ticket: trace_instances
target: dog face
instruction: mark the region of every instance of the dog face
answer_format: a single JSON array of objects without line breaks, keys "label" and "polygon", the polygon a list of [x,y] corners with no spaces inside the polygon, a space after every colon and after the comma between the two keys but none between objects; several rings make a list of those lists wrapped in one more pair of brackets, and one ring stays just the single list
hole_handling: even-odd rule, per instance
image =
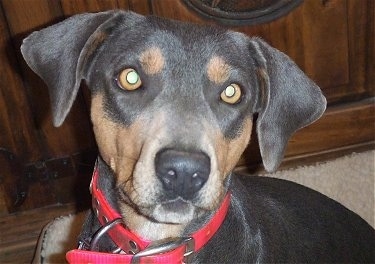
[{"label": "dog face", "polygon": [[325,110],[325,100],[320,91],[285,55],[275,50],[259,39],[218,28],[200,26],[153,17],[143,17],[130,12],[113,11],[103,13],[78,15],[56,25],[33,34],[24,41],[22,52],[30,67],[42,77],[49,86],[55,125],[60,125],[69,111],[78,89],[81,79],[85,79],[92,92],[91,118],[101,157],[113,171],[121,200],[149,218],[165,223],[187,223],[198,216],[217,207],[227,190],[228,177],[249,142],[252,129],[252,119],[254,112],[259,114],[257,128],[264,165],[269,170],[275,170],[282,157],[286,143],[293,132],[317,119]]},{"label": "dog face", "polygon": [[[114,34],[108,37],[97,54],[87,75],[88,86],[93,87],[93,98],[91,112],[94,129],[101,155],[114,171],[123,198],[136,206],[138,210],[157,221],[177,223],[189,221],[201,211],[211,210],[217,206],[225,192],[224,181],[235,165],[249,140],[252,126],[252,115],[257,98],[258,85],[254,63],[243,45],[227,32],[212,28],[198,27],[152,18],[133,26],[126,34]],[[129,74],[129,68],[139,81],[135,86],[130,84],[122,74]],[[128,44],[129,35],[137,45]],[[249,63],[241,67],[245,58],[249,59]],[[228,92],[237,93],[231,97],[224,94]]]}]

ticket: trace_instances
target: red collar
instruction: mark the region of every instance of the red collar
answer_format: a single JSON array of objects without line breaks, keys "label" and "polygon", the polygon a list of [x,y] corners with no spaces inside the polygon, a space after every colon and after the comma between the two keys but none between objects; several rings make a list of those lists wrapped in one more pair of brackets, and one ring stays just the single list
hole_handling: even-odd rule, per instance
[{"label": "red collar", "polygon": [[[158,245],[151,245],[151,241],[145,239],[127,229],[121,219],[121,215],[109,204],[101,190],[99,189],[98,182],[99,173],[96,166],[90,187],[92,195],[92,205],[95,212],[102,227],[96,233],[91,241],[91,246],[89,250],[75,249],[67,252],[66,257],[69,263],[171,263],[175,264],[188,262],[188,257],[199,250],[211,239],[223,222],[227,213],[230,203],[230,193],[226,195],[221,205],[209,223],[208,223],[189,237],[177,238]],[[104,233],[108,233],[110,237],[119,248],[118,251],[124,254],[98,252],[94,251],[96,240],[100,238]]]}]

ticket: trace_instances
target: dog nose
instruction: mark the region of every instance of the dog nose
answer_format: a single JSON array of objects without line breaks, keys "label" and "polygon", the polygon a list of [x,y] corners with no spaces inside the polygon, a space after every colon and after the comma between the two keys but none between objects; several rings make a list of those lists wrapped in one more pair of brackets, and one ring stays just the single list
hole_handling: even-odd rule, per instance
[{"label": "dog nose", "polygon": [[172,196],[179,196],[185,199],[191,199],[195,193],[196,193],[201,189],[208,179],[210,172],[210,158],[205,154],[201,152],[195,152],[181,151],[170,149],[165,149],[157,152],[155,159],[155,168],[157,176],[162,183],[165,190],[169,191]]}]

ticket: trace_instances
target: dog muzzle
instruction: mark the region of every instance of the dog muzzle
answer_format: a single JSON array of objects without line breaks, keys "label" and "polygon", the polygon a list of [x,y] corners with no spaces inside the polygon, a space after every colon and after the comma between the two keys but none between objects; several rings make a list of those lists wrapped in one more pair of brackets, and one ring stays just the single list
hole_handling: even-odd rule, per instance
[{"label": "dog muzzle", "polygon": [[[99,172],[96,165],[94,171],[90,188],[92,195],[92,205],[101,226],[88,241],[79,241],[78,249],[72,250],[66,253],[66,258],[69,263],[143,263],[167,263],[171,264],[188,263],[191,261],[195,253],[205,246],[218,230],[226,217],[230,203],[230,192],[226,195],[222,203],[210,221],[200,229],[189,236],[176,238],[154,242],[149,241],[130,231],[123,222],[121,216],[108,202],[99,187],[98,182]],[[111,252],[101,252],[97,251],[97,245],[100,240],[106,233],[119,248]]]}]

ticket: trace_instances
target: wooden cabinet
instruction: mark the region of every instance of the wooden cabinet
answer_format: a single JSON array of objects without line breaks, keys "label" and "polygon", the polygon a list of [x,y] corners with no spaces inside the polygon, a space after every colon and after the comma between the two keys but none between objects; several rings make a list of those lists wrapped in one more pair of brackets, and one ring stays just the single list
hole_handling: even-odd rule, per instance
[{"label": "wooden cabinet", "polygon": [[[81,91],[68,118],[61,127],[55,128],[52,124],[47,90],[43,82],[27,67],[20,54],[19,49],[22,39],[33,31],[54,23],[77,13],[102,11],[115,8],[128,9],[143,14],[152,14],[174,19],[204,23],[216,24],[252,35],[260,36],[272,45],[287,54],[321,87],[329,102],[329,107],[325,115],[316,123],[298,132],[291,140],[286,155],[289,159],[298,156],[309,156],[341,149],[353,149],[359,146],[373,147],[375,116],[374,112],[375,74],[374,13],[375,5],[373,0],[305,0],[289,12],[274,20],[258,24],[250,23],[224,23],[208,18],[182,0],[0,0],[0,86],[0,172],[2,193],[3,210],[27,209],[59,202],[71,201],[76,195],[80,196],[82,186],[89,181],[89,174],[95,155],[96,146],[89,119],[88,107],[90,95],[84,86]],[[240,166],[259,163],[260,159],[254,135],[253,140],[240,162]],[[205,3],[222,3],[226,1],[201,1]],[[253,1],[263,3],[268,1]]]}]

